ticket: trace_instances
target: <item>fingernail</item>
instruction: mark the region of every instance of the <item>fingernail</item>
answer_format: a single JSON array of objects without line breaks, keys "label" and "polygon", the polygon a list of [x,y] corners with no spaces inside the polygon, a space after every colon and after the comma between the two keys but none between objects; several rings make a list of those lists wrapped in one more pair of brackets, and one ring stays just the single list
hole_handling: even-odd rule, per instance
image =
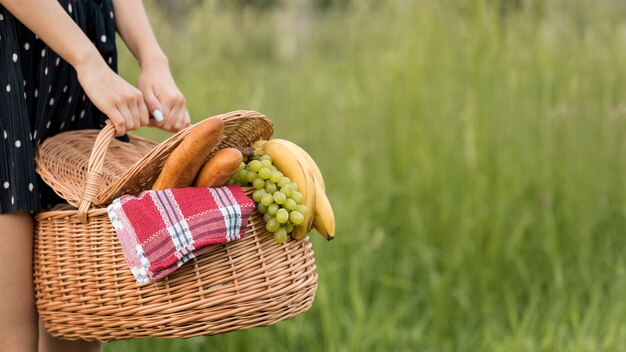
[{"label": "fingernail", "polygon": [[156,121],[159,122],[163,121],[164,119],[163,115],[159,109],[155,109],[152,113],[153,116]]}]

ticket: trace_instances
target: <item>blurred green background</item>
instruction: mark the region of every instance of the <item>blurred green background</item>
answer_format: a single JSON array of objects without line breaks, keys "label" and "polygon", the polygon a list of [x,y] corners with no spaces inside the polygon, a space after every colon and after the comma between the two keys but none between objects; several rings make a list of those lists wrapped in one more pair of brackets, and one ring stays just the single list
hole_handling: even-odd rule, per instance
[{"label": "blurred green background", "polygon": [[[626,351],[626,87],[626,2],[611,0],[396,0],[152,1],[146,2],[154,26],[194,120],[241,108],[260,111],[275,121],[275,137],[290,139],[308,150],[322,168],[337,220],[337,238],[329,243],[312,233],[319,278],[316,300],[309,312],[270,327],[184,340],[147,339],[106,344],[108,351]],[[120,50],[121,73],[134,82],[139,69],[127,51]],[[166,133],[147,130],[139,132],[156,139],[166,138]]]}]

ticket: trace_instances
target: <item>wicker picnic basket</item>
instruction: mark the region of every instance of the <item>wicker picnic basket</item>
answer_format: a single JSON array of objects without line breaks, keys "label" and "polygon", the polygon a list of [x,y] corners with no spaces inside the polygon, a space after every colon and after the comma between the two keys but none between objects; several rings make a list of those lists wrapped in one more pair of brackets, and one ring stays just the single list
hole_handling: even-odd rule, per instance
[{"label": "wicker picnic basket", "polygon": [[[194,126],[185,129],[159,145],[139,137],[133,137],[130,143],[115,140],[113,126],[107,126],[100,132],[94,130],[67,132],[49,139],[41,145],[37,158],[37,169],[43,179],[68,201],[66,205],[37,213],[34,249],[34,277],[37,306],[40,318],[51,335],[63,338],[106,341],[150,337],[180,338],[215,334],[273,324],[306,311],[312,306],[317,284],[313,252],[308,238],[277,244],[265,229],[262,216],[254,211],[248,224],[244,238],[220,247],[189,262],[161,281],[144,285],[137,284],[127,265],[115,232],[106,213],[106,205],[121,194],[135,194],[150,187],[171,152]],[[225,136],[214,150],[230,146],[247,146],[259,139],[268,139],[272,132],[271,122],[257,112],[237,111],[215,117],[225,121]]]}]

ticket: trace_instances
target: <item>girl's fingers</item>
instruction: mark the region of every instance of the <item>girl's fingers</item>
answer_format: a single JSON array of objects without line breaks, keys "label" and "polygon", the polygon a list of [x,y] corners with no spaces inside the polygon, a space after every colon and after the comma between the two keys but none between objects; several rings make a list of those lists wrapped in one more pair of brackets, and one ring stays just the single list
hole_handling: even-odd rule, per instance
[{"label": "girl's fingers", "polygon": [[145,107],[144,99],[143,95],[140,90],[134,88],[134,101],[130,104],[131,112],[133,112],[134,116],[133,115],[137,128],[147,125],[149,117],[146,106]]},{"label": "girl's fingers", "polygon": [[162,108],[161,112],[165,120],[161,123],[161,127],[166,130],[170,130],[167,128],[172,126],[170,124],[171,122],[171,117],[172,109],[173,107],[169,104],[162,102],[161,104]]},{"label": "girl's fingers", "polygon": [[111,122],[115,127],[116,131],[116,136],[121,136],[125,134],[126,132],[126,121],[122,115],[117,109],[112,109],[107,115],[109,118]]},{"label": "girl's fingers", "polygon": [[134,129],[140,128],[142,126],[141,119],[140,111],[137,103],[135,102],[134,104],[132,103],[128,105],[129,113],[130,111],[132,122],[133,120]]},{"label": "girl's fingers", "polygon": [[189,127],[191,123],[190,119],[190,116],[187,108],[185,108],[184,112],[184,124],[183,128]]},{"label": "girl's fingers", "polygon": [[150,116],[147,108],[144,102],[142,101],[137,103],[138,110],[139,110],[141,126],[147,126],[149,123],[149,118]]},{"label": "girl's fingers", "polygon": [[182,128],[184,120],[184,114],[183,107],[179,105],[176,105],[172,110],[170,118],[171,120],[170,130],[174,132],[178,131]]},{"label": "girl's fingers", "polygon": [[117,107],[118,110],[122,116],[126,123],[126,130],[128,131],[136,129],[136,127],[134,124],[133,118],[131,113],[128,107],[128,105],[125,104]]},{"label": "girl's fingers", "polygon": [[189,126],[189,115],[187,110],[184,106],[180,109],[182,110],[178,116],[177,122],[176,123],[174,127],[175,131],[179,131]]},{"label": "girl's fingers", "polygon": [[[149,113],[152,114],[155,119],[155,122],[163,122],[163,116],[164,110],[161,104],[152,90],[151,88],[144,93],[144,101]],[[152,125],[155,123],[151,122],[150,124]]]}]

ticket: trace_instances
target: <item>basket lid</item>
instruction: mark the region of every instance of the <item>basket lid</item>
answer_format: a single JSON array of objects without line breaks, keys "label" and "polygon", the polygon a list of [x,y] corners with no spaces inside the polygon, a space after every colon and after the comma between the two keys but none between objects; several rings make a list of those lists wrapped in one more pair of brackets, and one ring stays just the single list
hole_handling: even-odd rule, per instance
[{"label": "basket lid", "polygon": [[[165,162],[171,153],[194,127],[203,122],[201,121],[175,134],[158,144],[138,136],[132,136],[130,142],[124,142],[114,138],[114,127],[110,125],[101,130],[84,130],[65,132],[47,139],[39,147],[36,157],[36,170],[47,184],[58,194],[70,204],[78,207],[82,201],[88,208],[106,206],[123,194],[137,194],[151,187],[158,176]],[[256,111],[235,111],[212,117],[224,120],[224,135],[216,145],[214,151],[228,147],[239,147],[248,146],[261,139],[269,139],[274,131],[271,121]]]}]

